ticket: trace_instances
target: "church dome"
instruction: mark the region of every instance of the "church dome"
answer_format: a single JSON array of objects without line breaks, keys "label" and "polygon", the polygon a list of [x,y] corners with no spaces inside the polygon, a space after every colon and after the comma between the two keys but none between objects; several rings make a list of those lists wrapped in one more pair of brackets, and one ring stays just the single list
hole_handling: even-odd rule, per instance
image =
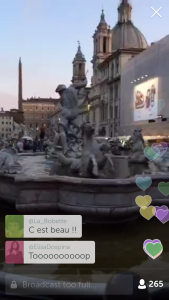
[{"label": "church dome", "polygon": [[135,27],[132,21],[132,8],[131,4],[129,0],[122,0],[119,2],[121,2],[118,8],[118,22],[114,28],[112,30],[112,50],[115,51],[119,49],[127,49],[131,48],[144,49],[148,47],[148,44],[144,36],[137,27]]},{"label": "church dome", "polygon": [[134,26],[132,22],[126,22],[122,23],[118,23],[112,30],[112,50],[115,51],[119,49],[124,49],[135,48],[144,49],[148,47],[148,44],[145,37],[144,36],[137,27]]}]

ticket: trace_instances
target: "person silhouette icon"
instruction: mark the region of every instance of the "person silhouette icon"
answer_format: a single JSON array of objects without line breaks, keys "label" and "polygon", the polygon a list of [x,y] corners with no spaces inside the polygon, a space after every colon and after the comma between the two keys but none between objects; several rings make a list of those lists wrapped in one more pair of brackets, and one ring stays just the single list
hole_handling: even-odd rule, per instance
[{"label": "person silhouette icon", "polygon": [[146,289],[145,280],[144,279],[140,279],[138,289]]}]

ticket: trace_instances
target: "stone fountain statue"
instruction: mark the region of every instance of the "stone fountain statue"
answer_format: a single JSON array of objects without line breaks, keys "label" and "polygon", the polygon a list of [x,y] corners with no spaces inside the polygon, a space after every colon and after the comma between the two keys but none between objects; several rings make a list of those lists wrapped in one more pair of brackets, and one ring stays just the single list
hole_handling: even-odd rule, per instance
[{"label": "stone fountain statue", "polygon": [[30,133],[27,127],[25,127],[27,126],[21,123],[19,126],[22,131],[23,131],[23,135],[25,136],[29,136],[30,134]]},{"label": "stone fountain statue", "polygon": [[94,131],[90,123],[83,124],[80,128],[77,123],[77,118],[80,111],[80,107],[84,104],[86,99],[86,93],[80,102],[78,96],[80,89],[85,88],[87,84],[87,80],[84,80],[82,83],[74,84],[67,88],[65,85],[59,85],[56,89],[60,96],[60,102],[62,106],[61,114],[59,120],[58,125],[58,131],[55,126],[51,128],[55,135],[53,143],[48,140],[48,148],[50,148],[50,153],[55,153],[59,160],[62,165],[70,166],[71,172],[78,172],[82,176],[95,176],[95,177],[99,176],[99,170],[103,170],[107,162],[114,172],[114,167],[113,162],[111,156],[112,156],[109,152],[111,146],[104,144],[99,144],[94,136]]},{"label": "stone fountain statue", "polygon": [[132,144],[133,144],[131,156],[129,158],[129,162],[135,162],[146,163],[148,160],[144,154],[144,140],[141,132],[143,131],[139,129],[135,129],[131,138]]},{"label": "stone fountain statue", "polygon": [[10,136],[13,140],[13,138],[16,139],[17,139],[23,135],[24,136],[29,136],[30,133],[26,126],[27,125],[21,124],[23,123],[19,124],[15,122],[14,123],[14,130],[11,134]]},{"label": "stone fountain statue", "polygon": [[11,143],[5,142],[4,147],[1,151],[0,149],[0,171],[3,172],[11,174],[15,174],[21,171],[22,169],[21,165],[18,163],[18,159],[17,155],[18,151],[15,149]]},{"label": "stone fountain statue", "polygon": [[67,88],[66,87],[65,85],[60,85],[56,88],[56,92],[59,93],[60,97],[60,102],[62,106],[62,109],[59,124],[58,122],[59,131],[58,140],[54,142],[57,143],[60,137],[63,153],[65,154],[67,153],[69,149],[68,144],[68,139],[70,136],[74,138],[77,142],[78,138],[78,135],[80,131],[80,129],[76,122],[79,112],[79,107],[85,101],[86,95],[85,96],[82,100],[80,104],[78,104],[78,93],[80,89],[85,88],[87,84],[87,80],[85,79],[83,83],[74,84]]},{"label": "stone fountain statue", "polygon": [[52,133],[54,133],[54,138],[53,142],[49,139],[45,141],[47,148],[48,155],[53,158],[58,156],[58,151],[61,147],[64,154],[70,157],[76,158],[82,155],[78,152],[81,151],[81,146],[80,144],[81,140],[79,135],[80,133],[80,129],[76,121],[79,114],[80,108],[86,101],[87,94],[82,95],[82,99],[79,100],[79,93],[81,89],[85,88],[87,84],[87,80],[86,79],[81,83],[74,84],[67,88],[64,84],[60,85],[56,88],[56,92],[60,94],[60,102],[62,106],[61,114],[59,118],[55,125],[51,127]]},{"label": "stone fountain statue", "polygon": [[65,153],[60,153],[59,152],[58,157],[61,163],[64,165],[70,166],[70,168],[73,172],[77,172],[83,177],[87,177],[91,176],[98,177],[99,175],[99,171],[104,169],[104,168],[108,163],[111,168],[112,171],[114,171],[114,165],[112,159],[112,154],[108,153],[111,147],[107,144],[102,143],[102,144],[97,142],[96,138],[94,136],[94,131],[90,123],[86,123],[82,125],[82,135],[84,139],[83,141],[82,154],[81,158],[73,158],[67,157],[63,154]]}]

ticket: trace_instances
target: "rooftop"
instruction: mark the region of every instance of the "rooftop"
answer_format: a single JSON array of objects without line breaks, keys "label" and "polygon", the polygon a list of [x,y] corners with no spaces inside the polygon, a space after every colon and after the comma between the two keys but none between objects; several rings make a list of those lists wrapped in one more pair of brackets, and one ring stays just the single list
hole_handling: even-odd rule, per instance
[{"label": "rooftop", "polygon": [[13,117],[13,113],[9,111],[2,111],[1,109],[0,113],[0,117]]},{"label": "rooftop", "polygon": [[59,99],[60,98],[56,99],[58,98],[48,98],[34,97],[30,97],[32,98],[27,98],[25,101],[23,98],[22,102],[25,103],[57,103]]}]

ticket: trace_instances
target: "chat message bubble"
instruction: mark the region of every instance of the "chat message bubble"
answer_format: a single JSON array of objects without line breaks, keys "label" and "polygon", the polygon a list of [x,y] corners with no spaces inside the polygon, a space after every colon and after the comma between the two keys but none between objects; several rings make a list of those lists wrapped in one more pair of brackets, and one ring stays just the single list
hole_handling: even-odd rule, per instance
[{"label": "chat message bubble", "polygon": [[8,264],[95,264],[95,241],[38,241],[34,242],[32,241],[7,241],[5,244],[5,262]]},{"label": "chat message bubble", "polygon": [[5,236],[8,238],[66,238],[82,238],[82,215],[69,215],[71,216],[63,215],[34,215],[36,216],[28,215],[21,216],[17,215],[12,216],[10,215],[5,218],[6,227],[5,230]]}]

